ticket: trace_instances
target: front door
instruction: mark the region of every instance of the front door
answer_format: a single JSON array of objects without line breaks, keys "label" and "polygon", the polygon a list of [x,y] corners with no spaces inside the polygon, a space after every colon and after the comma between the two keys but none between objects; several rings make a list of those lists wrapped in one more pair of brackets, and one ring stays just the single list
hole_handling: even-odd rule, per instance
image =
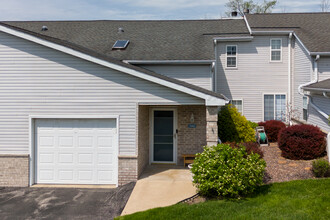
[{"label": "front door", "polygon": [[153,141],[152,157],[152,162],[169,163],[175,163],[175,140],[176,136],[175,115],[175,110],[153,110],[153,120],[152,137]]}]

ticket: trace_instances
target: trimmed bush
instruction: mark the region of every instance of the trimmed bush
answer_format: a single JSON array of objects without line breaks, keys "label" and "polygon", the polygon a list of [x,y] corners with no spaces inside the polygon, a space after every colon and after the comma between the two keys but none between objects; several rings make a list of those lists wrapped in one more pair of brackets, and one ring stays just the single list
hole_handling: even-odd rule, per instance
[{"label": "trimmed bush", "polygon": [[317,127],[312,125],[296,125],[282,129],[279,135],[279,139],[278,144],[282,152],[282,156],[289,159],[298,160],[302,159],[306,160],[313,159],[323,156],[325,152],[326,146],[325,134]]},{"label": "trimmed bush", "polygon": [[257,187],[263,183],[263,177],[266,164],[264,160],[257,154],[253,153],[249,154],[248,155],[244,147],[237,148],[233,148],[226,144],[218,144],[220,145],[210,147],[206,146],[203,152],[199,154],[195,159],[191,170],[194,175],[193,180],[200,194],[209,197],[226,197],[235,198],[243,196],[253,192]]},{"label": "trimmed bush", "polygon": [[312,169],[315,176],[318,177],[325,177],[328,173],[329,175],[330,170],[330,166],[328,161],[324,159],[319,159],[314,161],[313,161],[312,165]]},{"label": "trimmed bush", "polygon": [[222,142],[251,142],[255,141],[255,132],[250,126],[247,119],[239,113],[237,109],[233,106],[231,105],[227,105],[222,107],[218,115],[218,133],[219,137]]},{"label": "trimmed bush", "polygon": [[255,129],[258,125],[259,127],[258,123],[252,122],[253,121],[248,121],[249,124],[251,128]]},{"label": "trimmed bush", "polygon": [[276,120],[268,120],[270,121],[262,122],[258,122],[259,126],[264,126],[266,134],[267,134],[268,140],[270,142],[277,142],[278,140],[278,135],[281,129],[285,128],[286,126],[283,122]]},{"label": "trimmed bush", "polygon": [[238,143],[240,144],[232,142],[228,142],[224,144],[229,144],[232,148],[236,148],[245,147],[246,150],[248,155],[252,153],[252,152],[256,154],[259,154],[260,158],[263,158],[263,152],[260,147],[258,143],[254,142]]}]

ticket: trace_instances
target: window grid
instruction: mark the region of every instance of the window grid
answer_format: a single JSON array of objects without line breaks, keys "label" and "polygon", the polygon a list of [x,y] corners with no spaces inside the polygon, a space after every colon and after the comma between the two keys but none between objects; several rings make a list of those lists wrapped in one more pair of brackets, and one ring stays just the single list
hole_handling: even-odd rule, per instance
[{"label": "window grid", "polygon": [[282,40],[280,39],[271,39],[271,61],[281,61],[281,56]]},{"label": "window grid", "polygon": [[282,94],[268,94],[264,95],[264,119],[265,121],[270,120],[276,120],[285,121],[286,119],[286,95]]},{"label": "window grid", "polygon": [[304,96],[303,99],[303,120],[307,121],[308,117],[308,100],[306,96]]},{"label": "window grid", "polygon": [[229,68],[236,68],[237,66],[237,46],[235,45],[227,45],[226,48],[226,67]]},{"label": "window grid", "polygon": [[239,113],[240,112],[243,116],[243,101],[241,100],[231,100],[231,104],[234,106],[235,106]]}]

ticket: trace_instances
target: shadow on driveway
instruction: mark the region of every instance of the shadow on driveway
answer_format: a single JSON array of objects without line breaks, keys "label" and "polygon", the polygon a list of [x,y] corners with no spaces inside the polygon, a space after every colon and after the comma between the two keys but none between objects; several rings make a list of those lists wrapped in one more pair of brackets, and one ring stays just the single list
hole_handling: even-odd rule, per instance
[{"label": "shadow on driveway", "polygon": [[88,189],[66,188],[0,188],[0,219],[4,220],[7,219],[112,219],[115,217],[120,215],[134,187],[135,183],[133,182],[120,187],[112,189]]}]

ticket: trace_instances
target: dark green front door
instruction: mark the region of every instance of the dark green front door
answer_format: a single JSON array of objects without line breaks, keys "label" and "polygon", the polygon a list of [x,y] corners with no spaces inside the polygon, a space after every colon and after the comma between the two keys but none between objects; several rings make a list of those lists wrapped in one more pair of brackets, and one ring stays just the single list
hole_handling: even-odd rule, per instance
[{"label": "dark green front door", "polygon": [[174,160],[174,111],[172,110],[155,110],[153,115],[154,119],[153,136],[153,161],[156,162],[173,162]]}]

